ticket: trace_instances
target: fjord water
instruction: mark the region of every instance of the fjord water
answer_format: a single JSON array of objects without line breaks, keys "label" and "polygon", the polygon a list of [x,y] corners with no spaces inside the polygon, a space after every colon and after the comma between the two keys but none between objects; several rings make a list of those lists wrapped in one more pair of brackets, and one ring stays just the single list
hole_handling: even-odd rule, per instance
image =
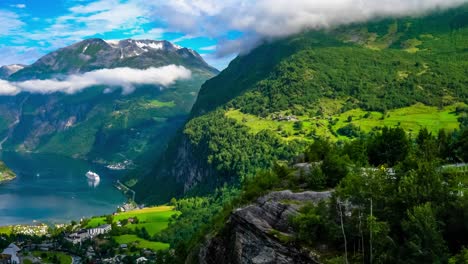
[{"label": "fjord water", "polygon": [[[54,155],[34,154],[21,154],[9,152],[0,153],[0,158],[17,174],[17,178],[10,182],[0,184],[0,226],[14,224],[31,224],[35,222],[56,223],[62,223],[90,216],[108,214],[114,212],[117,206],[122,204],[126,199],[112,184],[122,176],[123,172],[109,170],[103,166],[84,161]],[[97,187],[84,176],[89,169],[101,175],[101,179]]]}]

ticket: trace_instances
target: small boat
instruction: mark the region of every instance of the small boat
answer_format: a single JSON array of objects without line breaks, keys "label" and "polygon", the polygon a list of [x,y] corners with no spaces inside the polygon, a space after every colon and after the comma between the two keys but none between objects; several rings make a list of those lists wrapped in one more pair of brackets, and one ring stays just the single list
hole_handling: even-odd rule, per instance
[{"label": "small boat", "polygon": [[100,180],[100,176],[96,173],[91,171],[89,171],[86,173],[86,177],[91,180],[95,181],[99,181]]}]

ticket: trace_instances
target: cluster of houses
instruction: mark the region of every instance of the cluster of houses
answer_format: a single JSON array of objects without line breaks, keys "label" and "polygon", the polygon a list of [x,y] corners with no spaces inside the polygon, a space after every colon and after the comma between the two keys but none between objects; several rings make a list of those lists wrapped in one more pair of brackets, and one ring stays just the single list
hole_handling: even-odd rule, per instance
[{"label": "cluster of houses", "polygon": [[22,234],[32,236],[43,236],[48,234],[48,226],[44,224],[40,224],[36,225],[17,225],[12,227],[12,231],[13,230],[15,234]]},{"label": "cluster of houses", "polygon": [[24,262],[22,261],[19,252],[27,252],[37,250],[43,251],[47,251],[56,250],[59,245],[50,241],[44,241],[40,244],[30,243],[19,242],[18,244],[12,243],[5,249],[0,254],[0,264],[19,264]]},{"label": "cluster of houses", "polygon": [[293,115],[287,115],[285,116],[281,114],[277,115],[273,115],[272,117],[272,120],[282,121],[286,121],[295,122],[300,120],[295,116]]},{"label": "cluster of houses", "polygon": [[112,230],[112,226],[109,224],[104,224],[106,225],[102,225],[95,228],[86,229],[82,229],[79,231],[68,235],[65,239],[70,242],[74,244],[78,244],[83,242],[84,241],[91,239],[96,236],[110,232]]}]

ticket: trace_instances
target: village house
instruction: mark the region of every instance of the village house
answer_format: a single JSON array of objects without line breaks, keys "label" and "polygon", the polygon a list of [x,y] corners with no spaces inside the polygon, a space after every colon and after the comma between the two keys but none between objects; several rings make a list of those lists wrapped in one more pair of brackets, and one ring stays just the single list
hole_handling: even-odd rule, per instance
[{"label": "village house", "polygon": [[144,257],[141,257],[137,259],[136,262],[137,263],[145,263],[149,260],[148,259]]},{"label": "village house", "polygon": [[98,235],[107,233],[111,231],[112,229],[111,225],[109,224],[105,224],[107,225],[102,225],[98,227],[89,229],[88,228],[88,232],[90,236],[96,236]]},{"label": "village house", "polygon": [[3,251],[0,255],[0,263],[3,264],[20,264],[20,261],[18,255],[17,256],[18,253],[21,249],[17,246],[15,244],[11,243],[7,248],[3,250]]},{"label": "village house", "polygon": [[87,230],[83,229],[76,233],[73,233],[67,236],[66,239],[68,241],[74,244],[78,244],[91,238],[91,236],[88,232]]}]

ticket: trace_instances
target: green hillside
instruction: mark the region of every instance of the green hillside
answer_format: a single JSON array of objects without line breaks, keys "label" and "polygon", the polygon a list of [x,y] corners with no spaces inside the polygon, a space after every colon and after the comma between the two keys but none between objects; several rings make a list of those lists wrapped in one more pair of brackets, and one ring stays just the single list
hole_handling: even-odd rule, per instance
[{"label": "green hillside", "polygon": [[[374,111],[365,111],[359,108],[354,109],[344,112],[335,112],[329,111],[330,115],[326,117],[315,116],[311,117],[307,115],[297,116],[293,116],[296,121],[291,121],[279,120],[277,115],[272,115],[265,117],[260,117],[255,115],[242,113],[239,109],[230,109],[224,115],[229,118],[235,119],[238,123],[248,127],[251,133],[256,134],[265,130],[274,131],[286,141],[295,140],[293,139],[308,141],[319,138],[329,139],[333,141],[342,140],[357,137],[362,133],[368,133],[381,126],[401,127],[407,132],[416,134],[421,128],[427,128],[432,134],[437,134],[439,130],[444,129],[448,131],[453,131],[460,128],[458,119],[463,115],[456,110],[468,107],[463,103],[446,106],[441,109],[433,106],[427,106],[420,103],[411,106],[390,110],[385,113]],[[278,115],[287,116],[289,116],[284,112]]]},{"label": "green hillside", "polygon": [[[192,111],[192,119],[187,122],[181,135],[177,136],[151,174],[137,186],[140,197],[150,201],[162,201],[185,192],[202,193],[226,182],[234,183],[254,175],[256,171],[269,167],[274,160],[290,160],[304,150],[307,143],[322,137],[345,141],[384,126],[401,127],[410,135],[415,134],[424,126],[434,133],[441,129],[452,131],[459,128],[459,122],[466,119],[466,105],[468,101],[468,31],[467,6],[460,8],[420,18],[411,18],[384,20],[361,25],[353,25],[332,30],[308,32],[285,39],[262,45],[246,55],[236,58],[226,70],[204,84]],[[162,191],[150,189],[157,182]]]}]

